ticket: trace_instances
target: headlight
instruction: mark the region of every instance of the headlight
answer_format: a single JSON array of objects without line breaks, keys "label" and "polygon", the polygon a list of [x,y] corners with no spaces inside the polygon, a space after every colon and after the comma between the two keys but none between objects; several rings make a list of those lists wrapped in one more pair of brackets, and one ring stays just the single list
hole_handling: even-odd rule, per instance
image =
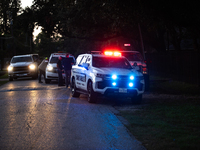
[{"label": "headlight", "polygon": [[30,67],[29,68],[32,70],[33,70],[37,67],[33,64],[32,64],[28,66]]},{"label": "headlight", "polygon": [[100,78],[104,78],[106,76],[103,74],[95,73],[95,76]]},{"label": "headlight", "polygon": [[8,68],[8,71],[12,71],[13,69],[13,67],[12,66],[8,66],[7,70]]},{"label": "headlight", "polygon": [[50,65],[48,65],[47,68],[48,71],[52,71],[53,69],[54,68]]},{"label": "headlight", "polygon": [[148,69],[144,67],[143,69],[142,67],[142,73],[144,74],[148,74]]}]

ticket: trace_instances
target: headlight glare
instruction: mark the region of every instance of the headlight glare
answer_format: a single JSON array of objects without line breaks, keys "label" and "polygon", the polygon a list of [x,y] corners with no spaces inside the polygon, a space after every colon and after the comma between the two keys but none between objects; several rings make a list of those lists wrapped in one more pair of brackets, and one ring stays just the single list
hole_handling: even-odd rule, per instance
[{"label": "headlight glare", "polygon": [[8,71],[12,71],[13,69],[13,67],[12,66],[8,66],[7,70],[8,68]]},{"label": "headlight glare", "polygon": [[32,64],[28,67],[32,70],[33,70],[37,67],[33,64]]},{"label": "headlight glare", "polygon": [[54,68],[50,65],[48,65],[47,68],[48,71],[52,71],[53,69]]}]

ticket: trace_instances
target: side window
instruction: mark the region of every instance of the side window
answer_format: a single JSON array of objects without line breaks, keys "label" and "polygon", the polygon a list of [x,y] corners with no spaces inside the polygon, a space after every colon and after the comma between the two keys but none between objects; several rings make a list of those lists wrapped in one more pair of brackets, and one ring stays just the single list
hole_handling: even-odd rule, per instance
[{"label": "side window", "polygon": [[79,64],[81,65],[86,62],[87,56],[83,56],[83,57],[80,63]]},{"label": "side window", "polygon": [[90,56],[88,56],[86,62],[86,63],[90,64],[91,63],[91,59]]},{"label": "side window", "polygon": [[78,58],[76,60],[76,64],[77,66],[80,62],[83,56],[78,56]]}]

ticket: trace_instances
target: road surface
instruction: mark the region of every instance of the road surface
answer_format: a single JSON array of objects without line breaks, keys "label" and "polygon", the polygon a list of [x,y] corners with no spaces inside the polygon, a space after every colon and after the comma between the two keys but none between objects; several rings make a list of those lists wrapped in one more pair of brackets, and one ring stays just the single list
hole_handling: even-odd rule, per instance
[{"label": "road surface", "polygon": [[43,83],[41,84],[36,81],[38,80],[26,79],[18,79],[0,86],[0,149],[23,150],[75,150],[111,149],[128,150],[144,150],[145,148],[130,133],[118,117],[118,111],[113,106],[113,102],[101,102],[97,104],[91,104],[87,102],[87,97],[83,95],[79,98],[75,98],[71,97],[70,89],[66,89],[65,86],[58,87],[56,82],[48,84]]}]

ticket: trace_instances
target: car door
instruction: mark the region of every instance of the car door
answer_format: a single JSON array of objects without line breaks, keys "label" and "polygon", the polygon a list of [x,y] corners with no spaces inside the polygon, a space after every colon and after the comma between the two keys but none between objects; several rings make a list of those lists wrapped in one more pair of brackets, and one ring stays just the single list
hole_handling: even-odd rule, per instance
[{"label": "car door", "polygon": [[86,66],[88,67],[84,69],[83,72],[85,76],[85,80],[84,78],[85,82],[83,86],[83,88],[86,92],[87,90],[87,82],[90,77],[91,73],[91,68],[90,70],[91,66],[90,68],[91,64],[91,57],[89,54],[86,58],[86,59],[85,63],[89,65]]},{"label": "car door", "polygon": [[84,90],[86,85],[86,69],[81,65],[86,62],[87,56],[88,55],[83,55],[82,59],[80,61],[77,65],[76,72],[75,70],[76,74],[75,76],[77,88]]}]

